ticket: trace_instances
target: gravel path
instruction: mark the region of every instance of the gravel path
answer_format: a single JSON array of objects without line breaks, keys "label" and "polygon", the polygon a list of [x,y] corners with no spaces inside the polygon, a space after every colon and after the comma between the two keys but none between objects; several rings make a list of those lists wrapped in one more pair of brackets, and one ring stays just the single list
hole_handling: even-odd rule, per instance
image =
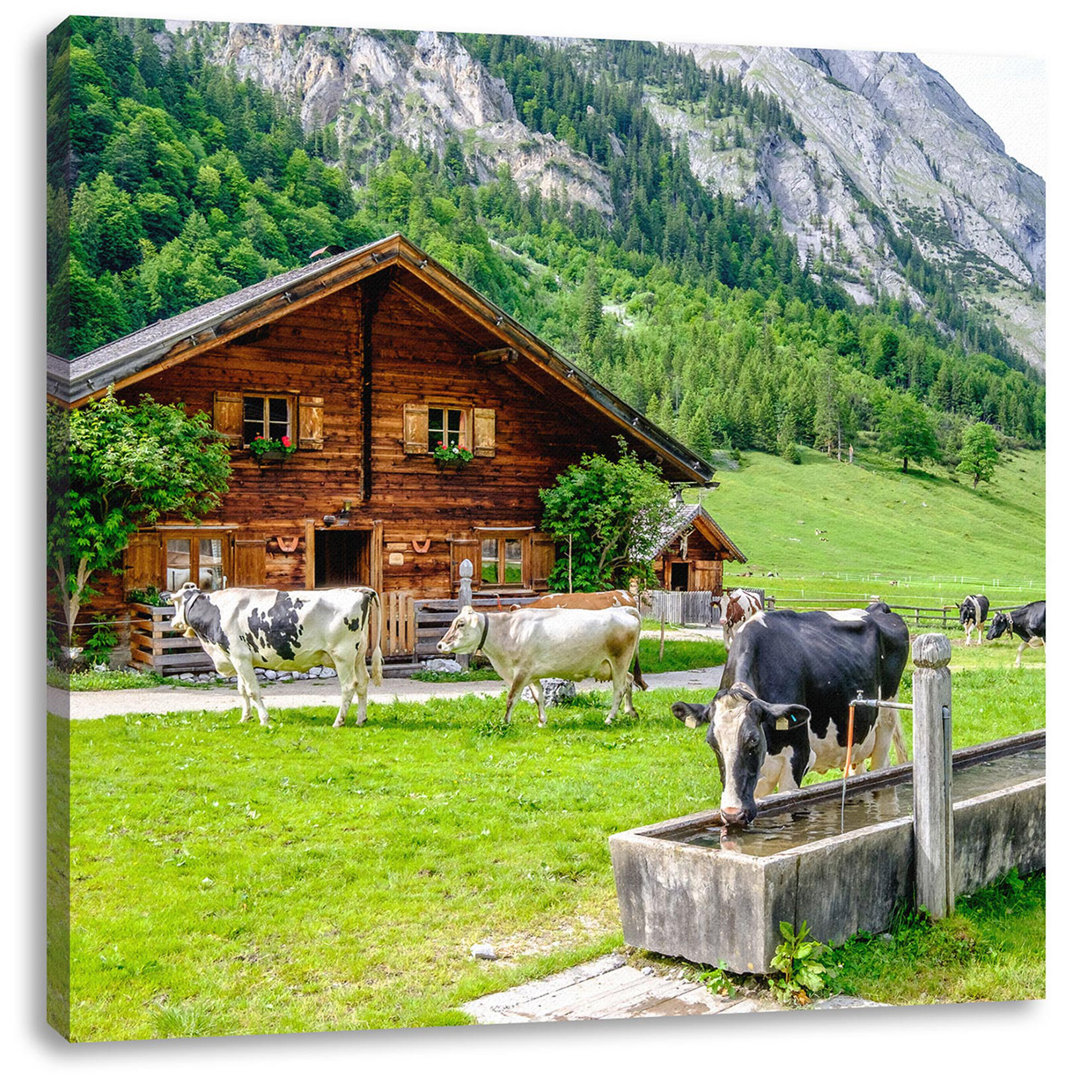
[{"label": "gravel path", "polygon": [[[129,713],[159,713],[190,711],[227,711],[240,708],[238,691],[231,686],[183,687],[168,685],[132,690],[66,692],[53,687],[48,687],[46,702],[49,711],[73,719],[90,719]],[[497,696],[505,691],[505,684],[500,681],[430,683],[408,678],[384,678],[382,687],[370,686],[368,703],[386,703],[459,697],[467,695]],[[340,700],[337,678],[332,678],[261,687],[263,700],[269,710],[310,706],[339,706]],[[685,688],[693,692],[718,687],[723,665],[689,671],[647,674],[645,678],[650,688]],[[596,688],[610,690],[610,684],[584,679],[576,685],[581,693]]]}]

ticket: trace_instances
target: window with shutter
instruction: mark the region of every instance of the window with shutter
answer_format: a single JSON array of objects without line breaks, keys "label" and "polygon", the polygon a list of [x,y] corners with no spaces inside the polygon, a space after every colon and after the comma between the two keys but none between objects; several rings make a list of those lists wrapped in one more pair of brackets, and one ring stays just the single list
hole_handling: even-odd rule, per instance
[{"label": "window with shutter", "polygon": [[451,594],[456,597],[461,584],[460,567],[461,561],[468,559],[473,565],[472,586],[474,590],[480,585],[481,563],[481,545],[479,539],[463,538],[461,539],[452,539],[450,543],[451,554],[450,577]]},{"label": "window with shutter", "polygon": [[406,454],[431,454],[440,443],[446,447],[459,446],[481,456],[492,457],[495,453],[495,410],[488,408],[471,409],[464,405],[448,404],[411,403],[404,406],[403,443]]}]

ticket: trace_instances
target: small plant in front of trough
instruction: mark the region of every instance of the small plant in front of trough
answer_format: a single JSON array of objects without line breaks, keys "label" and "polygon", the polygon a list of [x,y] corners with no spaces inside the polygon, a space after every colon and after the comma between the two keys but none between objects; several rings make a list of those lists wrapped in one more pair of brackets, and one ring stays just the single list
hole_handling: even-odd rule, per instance
[{"label": "small plant in front of trough", "polygon": [[833,954],[829,946],[808,938],[807,923],[803,922],[799,932],[795,932],[792,924],[783,921],[779,924],[781,939],[771,963],[777,974],[768,978],[769,988],[780,1003],[804,1005],[826,988],[828,978],[833,972]]}]

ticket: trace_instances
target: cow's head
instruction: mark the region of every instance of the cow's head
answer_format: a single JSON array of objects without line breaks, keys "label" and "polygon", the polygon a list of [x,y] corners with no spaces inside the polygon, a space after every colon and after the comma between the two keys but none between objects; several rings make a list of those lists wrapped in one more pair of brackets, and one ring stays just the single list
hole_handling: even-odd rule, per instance
[{"label": "cow's head", "polygon": [[725,825],[748,826],[757,815],[755,791],[767,753],[767,736],[769,731],[784,730],[807,721],[811,711],[800,703],[776,704],[763,701],[746,687],[739,685],[729,689],[721,689],[707,706],[676,702],[672,707],[673,713],[692,727],[708,722],[706,741],[715,753],[722,779],[721,819]]},{"label": "cow's head", "polygon": [[178,591],[171,594],[170,599],[174,606],[175,612],[171,625],[173,629],[182,632],[185,637],[196,637],[195,631],[187,620],[187,610],[190,603],[196,596],[200,595],[200,590],[194,582],[186,582]]},{"label": "cow's head", "polygon": [[731,609],[733,604],[732,597],[727,593],[722,593],[718,604],[719,614],[719,625],[726,626],[733,613]]},{"label": "cow's head", "polygon": [[987,640],[993,640],[1008,632],[1011,636],[1012,628],[1011,619],[1007,613],[998,610],[995,614],[991,624],[986,633]]},{"label": "cow's head", "polygon": [[487,616],[476,611],[470,606],[466,606],[461,609],[440,641],[436,645],[437,651],[443,654],[451,654],[472,653],[478,650],[486,634]]}]

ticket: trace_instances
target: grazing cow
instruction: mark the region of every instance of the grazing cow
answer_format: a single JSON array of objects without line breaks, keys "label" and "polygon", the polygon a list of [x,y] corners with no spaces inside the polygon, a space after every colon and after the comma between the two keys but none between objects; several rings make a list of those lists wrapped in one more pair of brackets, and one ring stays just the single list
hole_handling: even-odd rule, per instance
[{"label": "grazing cow", "polygon": [[722,628],[723,638],[726,646],[730,650],[735,632],[745,621],[764,609],[760,596],[756,593],[740,588],[722,593],[719,603],[720,613],[719,623]]},{"label": "grazing cow", "polygon": [[965,631],[965,645],[971,645],[970,639],[973,632],[978,631],[976,645],[981,644],[983,629],[989,610],[989,603],[987,597],[981,594],[973,594],[965,597],[959,606],[959,615],[961,624]]},{"label": "grazing cow", "polygon": [[1014,666],[1021,667],[1021,655],[1027,647],[1041,647],[1045,645],[1046,629],[1046,601],[1037,601],[1009,611],[997,611],[986,634],[988,642],[995,639],[1005,633],[1016,634],[1021,640]]},{"label": "grazing cow", "polygon": [[[555,608],[589,610],[598,610],[613,607],[637,607],[635,600],[627,590],[610,590],[590,593],[551,593],[543,595],[527,606],[531,610],[539,610]],[[639,657],[635,651],[632,672],[635,685],[642,690],[648,689],[641,672]]]},{"label": "grazing cow", "polygon": [[509,688],[505,719],[508,723],[513,707],[525,686],[530,686],[537,704],[540,727],[546,723],[540,679],[547,677],[574,680],[590,677],[613,681],[613,704],[605,723],[611,723],[621,704],[629,715],[637,717],[632,702],[632,681],[628,672],[637,649],[641,620],[636,608],[614,607],[596,611],[558,608],[536,611],[526,608],[503,613],[484,613],[467,606],[462,609],[436,647],[443,654],[483,652]]},{"label": "grazing cow", "polygon": [[[725,825],[749,825],[757,814],[756,799],[775,789],[795,790],[808,770],[824,771],[846,765],[849,704],[861,691],[868,699],[891,700],[895,696],[908,655],[909,633],[902,619],[883,604],[874,604],[871,611],[772,611],[754,616],[737,630],[717,695],[706,706],[677,702],[671,710],[691,727],[709,723],[706,741],[716,756],[723,784],[721,818]],[[895,742],[899,760],[907,760],[896,709],[856,707],[850,760],[857,766],[868,761],[872,769],[887,765],[890,745]]]},{"label": "grazing cow", "polygon": [[[369,675],[365,660],[369,625],[381,626],[379,595],[373,589],[362,587],[286,592],[271,589],[231,588],[205,593],[189,582],[171,596],[176,612],[171,625],[186,636],[197,638],[221,675],[235,675],[242,702],[241,722],[248,720],[253,704],[261,724],[268,724],[268,713],[262,702],[254,668],[303,672],[320,665],[333,665],[341,685],[341,704],[333,726],[345,724],[354,696],[358,700],[357,725],[365,723]],[[371,679],[379,686],[382,676],[382,656],[377,637],[371,661]]]}]

